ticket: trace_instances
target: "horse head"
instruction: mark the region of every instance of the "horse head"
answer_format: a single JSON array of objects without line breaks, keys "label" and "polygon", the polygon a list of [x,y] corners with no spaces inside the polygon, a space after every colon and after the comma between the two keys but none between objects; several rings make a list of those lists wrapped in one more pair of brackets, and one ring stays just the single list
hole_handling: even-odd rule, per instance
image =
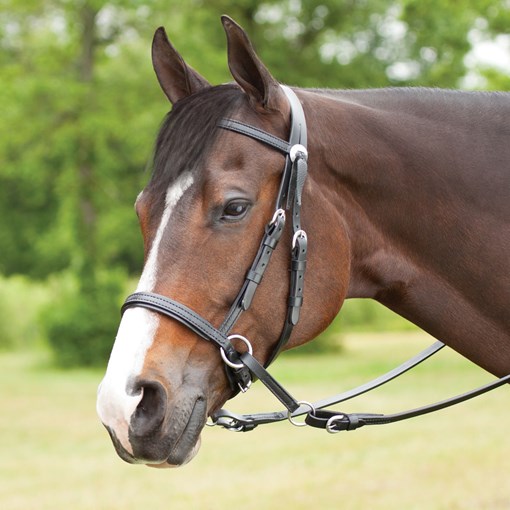
[{"label": "horse head", "polygon": [[[154,68],[161,87],[173,106],[162,126],[156,142],[153,172],[149,182],[135,202],[143,236],[145,260],[137,291],[153,292],[176,300],[198,313],[217,328],[221,324],[245,279],[267,224],[273,215],[284,163],[283,155],[252,138],[218,128],[218,122],[225,118],[236,119],[286,140],[290,127],[290,106],[282,88],[259,59],[244,31],[229,18],[223,17],[228,46],[228,63],[235,83],[213,87],[186,63],[169,42],[162,27],[155,32],[152,49]],[[145,308],[133,307],[126,310],[121,321],[106,373],[98,392],[98,414],[106,427],[121,458],[129,462],[165,466],[178,466],[187,462],[198,452],[201,431],[208,417],[234,395],[219,349],[177,321]],[[337,223],[336,212],[323,201],[313,168],[321,165],[311,150],[310,173],[303,191],[302,222],[309,234],[308,270],[300,321],[285,348],[295,347],[313,338],[330,323],[338,311],[347,292],[349,264],[346,233],[341,229],[330,229],[331,223]],[[289,255],[293,234],[287,224],[251,306],[238,320],[234,332],[250,339],[254,357],[262,364],[267,362],[279,337],[286,314],[289,289]]]}]

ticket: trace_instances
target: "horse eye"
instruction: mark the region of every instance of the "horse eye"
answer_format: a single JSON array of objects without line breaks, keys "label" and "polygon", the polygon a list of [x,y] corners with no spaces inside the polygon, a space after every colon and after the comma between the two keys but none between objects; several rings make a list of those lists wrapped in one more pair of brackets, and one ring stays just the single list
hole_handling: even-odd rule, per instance
[{"label": "horse eye", "polygon": [[238,220],[244,217],[249,207],[249,203],[245,201],[241,201],[237,200],[239,201],[234,201],[230,202],[224,207],[221,219],[224,220]]}]

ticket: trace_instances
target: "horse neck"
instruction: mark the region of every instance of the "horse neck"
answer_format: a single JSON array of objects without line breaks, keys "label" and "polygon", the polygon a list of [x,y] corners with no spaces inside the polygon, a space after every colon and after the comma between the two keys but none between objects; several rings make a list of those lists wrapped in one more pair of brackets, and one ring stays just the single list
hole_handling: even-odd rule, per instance
[{"label": "horse neck", "polygon": [[[375,91],[365,93],[343,92],[303,92],[309,130],[311,177],[338,212],[339,225],[345,226],[350,240],[351,270],[348,297],[365,297],[374,298],[492,372],[502,375],[510,370],[510,323],[506,308],[509,298],[507,285],[488,274],[487,266],[504,269],[504,243],[485,247],[484,236],[504,228],[506,218],[497,216],[502,209],[508,213],[508,198],[489,180],[501,177],[501,167],[484,147],[499,132],[497,122],[486,122],[477,134],[470,134],[474,124],[466,122],[466,104],[450,104],[465,101],[462,95],[449,97],[426,90],[421,95],[407,91]],[[483,184],[492,187],[491,222],[479,220],[486,217],[487,197],[476,190],[487,167],[495,169]],[[482,246],[486,252],[483,263],[479,257]]]}]

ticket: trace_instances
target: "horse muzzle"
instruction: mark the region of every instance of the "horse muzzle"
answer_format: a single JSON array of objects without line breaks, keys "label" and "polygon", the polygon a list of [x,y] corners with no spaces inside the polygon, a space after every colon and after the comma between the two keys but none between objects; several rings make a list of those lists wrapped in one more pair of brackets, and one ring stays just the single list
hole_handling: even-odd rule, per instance
[{"label": "horse muzzle", "polygon": [[103,393],[100,387],[98,398],[98,414],[109,433],[117,453],[124,461],[134,464],[145,464],[156,467],[176,467],[187,463],[196,455],[200,446],[200,435],[207,418],[207,402],[202,393],[196,389],[181,390],[179,396],[171,402],[163,385],[156,381],[139,381],[132,388],[131,393],[139,399],[138,404],[127,420],[122,417],[126,414],[125,409],[117,408],[117,413],[112,412],[116,409]]}]

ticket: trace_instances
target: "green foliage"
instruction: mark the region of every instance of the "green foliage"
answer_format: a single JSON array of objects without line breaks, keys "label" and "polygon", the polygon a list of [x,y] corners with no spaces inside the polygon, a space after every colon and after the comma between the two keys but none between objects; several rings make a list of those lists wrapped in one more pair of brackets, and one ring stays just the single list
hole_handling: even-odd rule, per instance
[{"label": "green foliage", "polygon": [[119,320],[119,308],[121,296],[124,288],[125,275],[121,273],[103,273],[96,280],[80,285],[76,282],[63,291],[60,297],[43,310],[41,317],[44,330],[48,341],[53,350],[55,362],[61,367],[84,366],[105,366],[112,346]]},{"label": "green foliage", "polygon": [[341,351],[343,347],[343,338],[346,333],[361,332],[402,332],[419,330],[416,326],[375,301],[366,299],[351,299],[345,301],[338,315],[325,331],[315,339],[304,345],[290,352],[295,354],[336,353]]},{"label": "green foliage", "polygon": [[[54,347],[60,350],[74,328],[82,343],[97,351],[99,360],[111,346],[111,335],[106,333],[118,319],[117,309],[109,308],[115,300],[115,285],[96,282],[94,275],[110,272],[135,275],[142,266],[142,244],[132,205],[147,177],[143,170],[147,167],[158,126],[169,106],[154,77],[150,60],[150,42],[155,28],[163,24],[183,57],[213,84],[231,80],[226,63],[225,38],[218,18],[227,13],[246,28],[260,55],[274,75],[283,82],[308,87],[357,88],[396,85],[458,86],[466,73],[466,56],[473,46],[473,33],[487,41],[507,36],[510,14],[507,1],[482,0],[457,2],[406,0],[359,2],[331,0],[269,0],[261,3],[255,0],[193,0],[186,2],[169,0],[83,0],[74,3],[68,0],[4,0],[0,14],[0,104],[0,217],[0,275],[22,274],[45,283],[50,275],[73,273],[75,287],[60,310],[50,312],[45,320]],[[348,305],[334,328],[358,328],[358,324],[387,324],[372,305]],[[1,346],[26,344],[29,335],[20,319],[0,325]],[[510,89],[508,73],[477,65],[469,70],[479,75],[488,88]],[[14,307],[10,301],[13,281],[0,289],[0,314],[10,316]],[[86,330],[83,317],[93,317],[97,334]],[[313,347],[336,342],[328,331]],[[94,353],[70,357],[94,364]],[[84,294],[90,280],[96,283]],[[99,311],[98,300],[106,305]]]},{"label": "green foliage", "polygon": [[41,308],[48,305],[51,300],[51,293],[48,285],[40,282],[34,282],[22,276],[8,278],[0,277],[0,350],[15,350],[39,348],[42,346],[41,337],[41,330],[38,320],[38,313]]},{"label": "green foliage", "polygon": [[[141,97],[154,107],[159,97],[157,86],[146,89],[146,82],[153,79],[145,49],[126,44],[121,55],[110,57],[107,50],[108,33],[99,38],[97,24],[93,28],[101,44],[90,47],[91,55],[85,55],[87,18],[81,10],[68,6],[63,11],[59,2],[46,2],[45,8],[35,9],[39,17],[10,14],[3,14],[5,23],[10,24],[15,35],[3,34],[2,81],[4,85],[0,90],[2,104],[8,105],[0,125],[0,212],[11,221],[0,223],[0,241],[3,248],[0,260],[0,273],[23,273],[37,278],[71,267],[79,271],[91,258],[95,267],[113,263],[122,264],[132,272],[141,265],[141,251],[137,242],[128,248],[120,243],[106,243],[99,234],[105,231],[136,231],[136,219],[127,215],[144,179],[143,174],[159,121],[157,112],[140,104]],[[137,74],[124,72],[132,68],[137,69]],[[53,25],[63,23],[59,30]]]},{"label": "green foliage", "polygon": [[418,330],[416,326],[377,302],[369,299],[351,299],[345,301],[339,315],[332,325],[342,331],[359,332],[370,330],[383,332],[388,331],[413,331]]},{"label": "green foliage", "polygon": [[500,72],[494,69],[489,68],[481,70],[480,74],[486,81],[486,89],[504,91],[502,90],[510,91],[510,75]]}]

